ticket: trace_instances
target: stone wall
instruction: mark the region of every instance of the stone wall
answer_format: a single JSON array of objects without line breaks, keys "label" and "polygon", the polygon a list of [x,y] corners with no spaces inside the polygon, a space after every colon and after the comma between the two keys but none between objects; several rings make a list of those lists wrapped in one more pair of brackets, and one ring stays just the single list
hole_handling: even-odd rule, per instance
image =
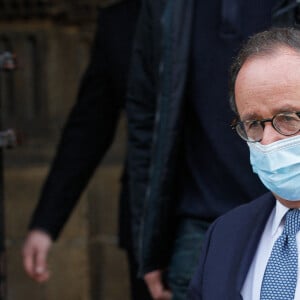
[{"label": "stone wall", "polygon": [[[1,73],[0,92],[1,112],[5,129],[12,126],[24,134],[24,144],[14,149],[5,151],[5,217],[7,269],[7,300],[29,299],[34,300],[110,300],[129,299],[128,277],[125,253],[117,248],[117,226],[119,179],[124,156],[126,133],[124,119],[120,124],[116,140],[112,148],[93,178],[50,255],[50,267],[52,275],[48,283],[40,285],[27,278],[22,268],[20,249],[25,235],[30,216],[37,201],[39,193],[55,151],[61,129],[68,113],[76,97],[77,88],[82,73],[87,63],[89,50],[93,35],[95,19],[86,17],[83,12],[95,8],[96,1],[41,1],[49,6],[31,12],[20,5],[31,1],[1,1],[0,2],[0,51],[7,50],[13,51],[18,57],[18,69],[12,73]],[[9,14],[4,14],[3,6],[15,2],[15,11],[10,7]]]},{"label": "stone wall", "polygon": [[129,300],[129,289],[128,276],[125,253],[117,247],[117,225],[119,182],[121,171],[121,162],[123,158],[124,141],[126,135],[123,122],[121,122],[116,140],[106,158],[96,173],[84,194],[50,255],[51,280],[47,283],[40,285],[27,278],[22,268],[20,249],[24,238],[29,217],[36,203],[42,183],[48,171],[48,163],[28,163],[20,165],[12,162],[13,158],[17,156],[22,156],[23,152],[22,146],[16,149],[6,151],[5,160],[6,165],[5,172],[5,208],[7,267],[7,282],[8,300],[30,299],[35,300],[55,300],[59,299],[70,300]]}]

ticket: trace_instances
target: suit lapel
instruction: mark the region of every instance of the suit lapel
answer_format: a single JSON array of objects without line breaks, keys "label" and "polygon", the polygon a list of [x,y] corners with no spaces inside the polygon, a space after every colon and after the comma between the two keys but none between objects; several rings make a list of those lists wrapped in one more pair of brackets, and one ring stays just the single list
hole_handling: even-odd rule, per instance
[{"label": "suit lapel", "polygon": [[272,210],[275,204],[275,200],[272,194],[270,193],[265,195],[264,199],[261,199],[259,207],[250,213],[247,224],[245,224],[245,234],[242,238],[240,245],[239,253],[241,254],[239,264],[236,265],[236,274],[235,291],[237,296],[236,299],[241,299],[240,293],[250,266],[252,262],[254,256],[259,242],[267,221]]}]

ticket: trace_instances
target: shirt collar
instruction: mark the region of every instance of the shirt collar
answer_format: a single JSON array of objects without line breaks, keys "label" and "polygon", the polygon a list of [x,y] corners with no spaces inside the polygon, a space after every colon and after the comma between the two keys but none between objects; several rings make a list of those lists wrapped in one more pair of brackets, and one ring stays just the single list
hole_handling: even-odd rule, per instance
[{"label": "shirt collar", "polygon": [[289,208],[285,206],[280,202],[277,199],[276,201],[275,212],[272,225],[272,236],[274,236],[279,227],[279,226],[283,224],[283,219],[285,215],[289,209]]}]

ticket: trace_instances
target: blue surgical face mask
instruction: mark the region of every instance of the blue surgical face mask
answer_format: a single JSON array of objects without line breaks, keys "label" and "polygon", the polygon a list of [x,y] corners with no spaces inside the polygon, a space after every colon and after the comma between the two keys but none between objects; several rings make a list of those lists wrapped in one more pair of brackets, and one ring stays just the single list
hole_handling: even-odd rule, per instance
[{"label": "blue surgical face mask", "polygon": [[250,151],[250,160],[254,173],[257,173],[260,179],[269,190],[286,200],[295,201],[300,200],[300,135],[297,136],[286,138],[267,145],[263,145],[257,142],[255,143],[248,143]]}]

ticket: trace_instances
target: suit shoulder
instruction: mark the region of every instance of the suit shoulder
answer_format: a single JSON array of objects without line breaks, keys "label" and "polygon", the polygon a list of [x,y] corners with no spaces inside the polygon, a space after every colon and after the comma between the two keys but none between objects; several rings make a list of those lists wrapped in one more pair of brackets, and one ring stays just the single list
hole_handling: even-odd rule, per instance
[{"label": "suit shoulder", "polygon": [[218,218],[216,222],[223,225],[228,223],[232,225],[237,224],[242,224],[257,217],[262,216],[269,215],[269,214],[275,203],[275,199],[272,193],[268,192],[257,198],[245,204],[239,206],[231,210]]}]

